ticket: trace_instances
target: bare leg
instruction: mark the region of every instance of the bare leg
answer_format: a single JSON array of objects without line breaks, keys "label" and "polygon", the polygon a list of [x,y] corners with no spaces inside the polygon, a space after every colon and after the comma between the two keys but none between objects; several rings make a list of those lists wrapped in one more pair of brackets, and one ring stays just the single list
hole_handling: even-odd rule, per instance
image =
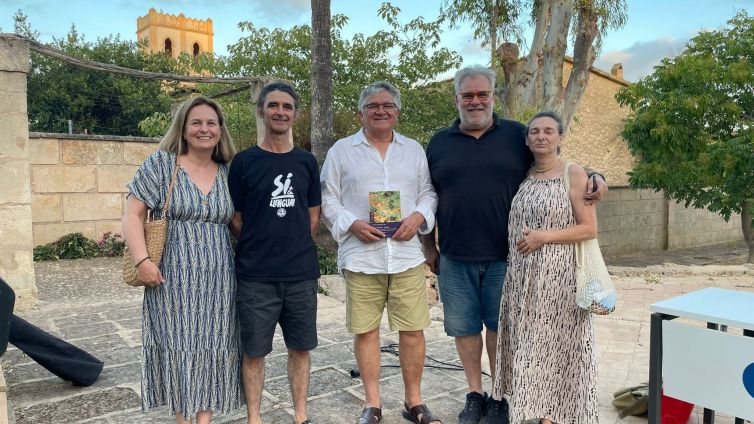
[{"label": "bare leg", "polygon": [[404,401],[411,407],[416,405],[422,403],[421,392],[421,381],[423,370],[426,347],[424,333],[422,329],[417,331],[399,331],[400,362],[404,385]]},{"label": "bare leg", "polygon": [[399,331],[400,361],[405,393],[405,402],[410,408],[423,403],[421,396],[421,381],[425,360],[426,346],[424,330],[419,330],[415,331]]},{"label": "bare leg", "polygon": [[212,413],[214,412],[207,410],[203,411],[201,411],[197,412],[195,419],[195,423],[198,424],[209,424],[211,421]]},{"label": "bare leg", "polygon": [[487,328],[485,338],[486,344],[486,348],[490,366],[490,376],[494,379],[496,369],[496,365],[497,332],[493,332],[488,329]]},{"label": "bare leg", "polygon": [[288,377],[294,408],[294,417],[295,423],[301,423],[307,419],[307,400],[310,371],[310,355],[309,351],[303,351],[288,349]]},{"label": "bare leg", "polygon": [[265,362],[264,358],[252,358],[244,354],[242,370],[244,386],[244,391],[247,408],[247,424],[261,424],[260,410],[262,393],[264,381],[265,366]]},{"label": "bare leg", "polygon": [[469,392],[474,392],[483,393],[481,378],[481,356],[483,343],[481,333],[470,336],[460,336],[455,338],[455,343],[466,377],[469,387]]},{"label": "bare leg", "polygon": [[366,333],[360,334],[356,334],[354,340],[354,348],[357,365],[359,369],[365,392],[365,406],[381,408],[381,400],[379,391],[380,367],[380,336],[379,327]]},{"label": "bare leg", "polygon": [[176,412],[175,416],[177,424],[191,424],[191,421],[189,420],[185,420],[181,412]]}]

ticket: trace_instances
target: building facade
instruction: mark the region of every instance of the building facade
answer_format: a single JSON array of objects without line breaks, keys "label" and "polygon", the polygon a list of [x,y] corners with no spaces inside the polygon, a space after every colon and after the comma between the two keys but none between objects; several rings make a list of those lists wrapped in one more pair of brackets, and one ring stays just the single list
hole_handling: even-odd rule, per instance
[{"label": "building facade", "polygon": [[194,56],[204,53],[213,53],[213,23],[212,19],[203,20],[188,18],[183,14],[173,15],[158,12],[151,7],[146,15],[137,18],[137,40],[145,42],[150,52],[163,52],[175,58],[184,53]]}]

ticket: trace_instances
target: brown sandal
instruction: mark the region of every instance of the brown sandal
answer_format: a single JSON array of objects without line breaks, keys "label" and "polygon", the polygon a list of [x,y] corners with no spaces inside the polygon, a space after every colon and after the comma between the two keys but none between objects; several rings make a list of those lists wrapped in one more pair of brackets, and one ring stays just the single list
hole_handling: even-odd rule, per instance
[{"label": "brown sandal", "polygon": [[365,407],[362,412],[356,424],[373,424],[381,422],[382,416],[381,408],[373,407]]},{"label": "brown sandal", "polygon": [[405,411],[402,412],[404,418],[417,424],[429,424],[433,422],[438,422],[443,423],[440,419],[433,415],[432,413],[426,405],[427,404],[420,404],[413,407],[409,408],[408,404],[404,403]]}]

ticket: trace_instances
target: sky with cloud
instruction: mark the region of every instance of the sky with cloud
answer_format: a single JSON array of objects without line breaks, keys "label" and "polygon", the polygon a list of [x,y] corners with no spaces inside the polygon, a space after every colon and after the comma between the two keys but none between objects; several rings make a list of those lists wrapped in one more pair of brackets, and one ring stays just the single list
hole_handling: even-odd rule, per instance
[{"label": "sky with cloud", "polygon": [[[180,14],[199,19],[211,18],[214,24],[215,38],[215,51],[220,54],[227,53],[227,45],[234,43],[241,35],[236,25],[240,21],[250,21],[257,27],[279,27],[286,28],[310,22],[310,2],[306,0],[276,0],[272,1],[232,0],[217,1],[213,0],[118,0],[94,2],[90,0],[68,0],[64,2],[41,0],[0,0],[0,29],[6,32],[13,31],[13,15],[19,8],[28,16],[32,27],[41,33],[42,42],[63,37],[74,22],[80,34],[91,40],[111,34],[120,34],[122,39],[135,39],[136,17],[145,15],[150,7],[171,14]],[[754,16],[754,0],[628,0],[628,23],[621,29],[608,32],[595,65],[608,71],[614,63],[623,63],[625,78],[632,82],[651,73],[653,68],[663,57],[671,57],[681,52],[689,39],[702,30],[718,29],[740,9]],[[358,32],[369,34],[388,27],[377,15],[381,0],[332,0],[331,11],[349,16],[349,21],[342,33],[348,38]],[[461,54],[465,64],[488,62],[488,54],[472,37],[472,28],[468,24],[458,28],[444,31],[443,44]],[[392,4],[402,9],[399,18],[403,23],[420,15],[429,20],[437,18],[440,2],[425,0],[394,0]],[[531,37],[531,29],[524,35]]]}]

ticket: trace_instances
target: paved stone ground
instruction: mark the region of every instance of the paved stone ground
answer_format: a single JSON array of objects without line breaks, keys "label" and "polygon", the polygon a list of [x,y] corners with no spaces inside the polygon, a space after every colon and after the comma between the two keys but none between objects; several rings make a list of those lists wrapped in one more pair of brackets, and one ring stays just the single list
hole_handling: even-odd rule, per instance
[{"label": "paved stone ground", "polygon": [[[40,300],[37,309],[21,314],[23,318],[85,349],[105,362],[105,368],[98,382],[87,388],[74,387],[52,375],[13,347],[0,359],[9,388],[9,399],[14,423],[159,423],[172,421],[165,410],[154,410],[147,414],[140,414],[140,365],[141,289],[128,288],[118,280],[119,260],[100,258],[89,260],[35,263]],[[681,263],[677,258],[697,253],[659,252],[612,269],[620,298],[617,311],[612,316],[596,318],[596,332],[598,340],[600,423],[646,423],[646,418],[629,417],[621,421],[610,403],[614,390],[647,380],[649,353],[649,305],[654,302],[708,286],[754,291],[754,268],[743,266],[685,267],[668,265],[645,268],[626,267],[638,262],[646,264]],[[310,394],[310,416],[314,423],[351,423],[361,409],[363,391],[360,380],[350,378],[349,371],[355,367],[351,338],[343,326],[345,306],[333,297],[321,296],[318,317],[319,347],[313,352]],[[463,371],[427,367],[423,382],[424,397],[433,411],[447,423],[454,423],[463,403],[466,390]],[[275,340],[273,353],[268,357],[264,397],[262,406],[264,423],[292,423],[292,409],[289,399],[284,346],[279,333]],[[402,384],[398,368],[384,368],[382,386],[384,405],[384,424],[407,423],[401,416]],[[458,364],[453,341],[443,333],[441,308],[433,307],[433,322],[427,333],[427,355],[443,362]],[[731,262],[730,245],[704,249],[705,256],[713,258],[712,263]],[[222,423],[244,423],[245,412],[240,411],[234,415],[213,420]],[[383,326],[383,344],[397,343],[397,335]],[[383,352],[383,365],[396,365],[399,358]],[[733,423],[731,417],[719,417],[717,423]],[[732,248],[740,257],[743,246]],[[487,378],[484,385],[489,388],[491,383]]]}]

